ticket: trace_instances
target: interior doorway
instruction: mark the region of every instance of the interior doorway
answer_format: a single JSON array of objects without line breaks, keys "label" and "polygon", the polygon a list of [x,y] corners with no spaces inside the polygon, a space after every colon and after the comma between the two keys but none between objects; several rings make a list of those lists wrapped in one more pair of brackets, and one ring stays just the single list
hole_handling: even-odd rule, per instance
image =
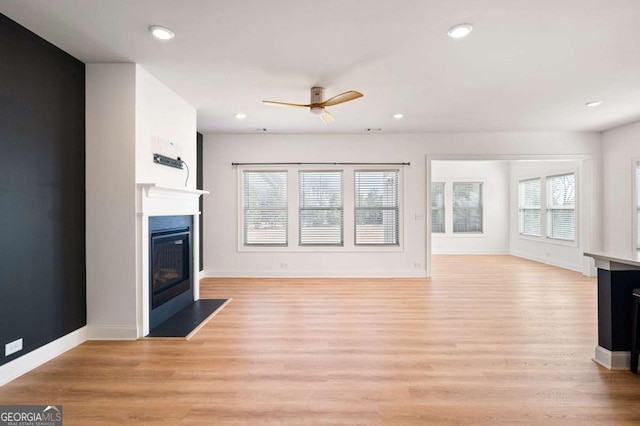
[{"label": "interior doorway", "polygon": [[[590,156],[495,156],[476,156],[444,155],[426,157],[426,257],[427,275],[431,276],[433,254],[507,254],[578,271],[590,277],[596,273],[591,261],[582,255],[601,239],[599,227],[591,226],[600,220],[601,210],[598,203],[597,176],[600,171],[594,167]],[[558,222],[557,217],[550,217],[554,207],[548,203],[547,188],[554,176],[574,175],[575,179],[575,221],[575,236],[548,234],[549,224]],[[524,211],[520,194],[526,180],[531,180],[540,187],[540,213],[540,231],[538,235],[521,228],[524,214],[533,215]]]}]

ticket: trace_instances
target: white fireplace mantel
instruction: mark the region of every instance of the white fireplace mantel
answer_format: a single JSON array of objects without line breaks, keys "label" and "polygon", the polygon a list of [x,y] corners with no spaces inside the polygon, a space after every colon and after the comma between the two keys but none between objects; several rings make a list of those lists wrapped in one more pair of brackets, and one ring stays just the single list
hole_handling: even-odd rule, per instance
[{"label": "white fireplace mantel", "polygon": [[[148,334],[149,330],[149,228],[149,216],[171,216],[188,215],[193,216],[192,243],[194,248],[199,246],[199,222],[196,218],[200,215],[199,206],[199,197],[210,192],[186,188],[165,187],[152,183],[139,183],[137,187],[137,240],[138,252],[139,254],[137,280],[137,337],[142,337]],[[199,285],[197,275],[199,260],[199,251],[194,249],[192,253],[192,278],[194,294],[194,300],[199,300]]]},{"label": "white fireplace mantel", "polygon": [[137,185],[140,195],[138,199],[138,204],[137,211],[139,215],[190,215],[199,213],[199,205],[198,201],[200,196],[209,193],[208,191],[185,188],[169,187],[158,186],[156,183],[141,183]]},{"label": "white fireplace mantel", "polygon": [[207,191],[187,188],[167,187],[158,186],[157,184],[153,183],[141,183],[136,185],[145,191],[147,196],[164,196],[168,195],[173,196],[183,196],[189,198],[193,197],[197,198],[201,195],[210,193]]}]

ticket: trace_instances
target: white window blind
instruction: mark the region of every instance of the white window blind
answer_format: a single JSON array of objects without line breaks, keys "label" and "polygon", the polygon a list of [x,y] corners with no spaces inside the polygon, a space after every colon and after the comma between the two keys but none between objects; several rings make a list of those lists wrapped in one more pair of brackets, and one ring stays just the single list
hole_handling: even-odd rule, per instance
[{"label": "white window blind", "polygon": [[575,225],[576,221],[575,208],[575,192],[576,188],[575,175],[574,173],[547,177],[546,181],[547,215],[547,236],[551,238],[570,241],[575,241]]},{"label": "white window blind", "polygon": [[453,183],[453,233],[483,233],[483,215],[482,192],[482,183],[478,182],[466,182],[462,183]]},{"label": "white window blind", "polygon": [[519,232],[521,235],[534,236],[541,236],[541,178],[525,180],[519,182]]},{"label": "white window blind", "polygon": [[343,245],[343,171],[299,171],[299,245]]},{"label": "white window blind", "polygon": [[399,170],[385,170],[383,171],[355,171],[355,245],[399,245]]},{"label": "white window blind", "polygon": [[243,237],[245,246],[287,246],[288,240],[288,212],[287,189],[287,171],[243,171]]},{"label": "white window blind", "polygon": [[636,240],[636,245],[638,250],[640,250],[640,162],[636,164],[636,223],[637,233]]},{"label": "white window blind", "polygon": [[431,209],[432,229],[432,233],[445,233],[445,215],[444,194],[445,182],[433,182],[431,185]]}]

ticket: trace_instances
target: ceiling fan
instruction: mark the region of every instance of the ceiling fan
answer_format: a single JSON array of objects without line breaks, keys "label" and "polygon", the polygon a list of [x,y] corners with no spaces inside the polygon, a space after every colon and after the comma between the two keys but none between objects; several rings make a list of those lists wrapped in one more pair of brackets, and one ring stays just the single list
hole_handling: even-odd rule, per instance
[{"label": "ceiling fan", "polygon": [[324,107],[333,106],[346,102],[354,100],[363,96],[362,93],[355,91],[348,91],[333,97],[325,101],[324,98],[324,88],[320,87],[312,87],[311,89],[310,104],[300,104],[272,101],[262,101],[270,105],[289,106],[307,108],[309,108],[312,113],[320,116],[324,123],[328,124],[334,122],[335,118]]}]

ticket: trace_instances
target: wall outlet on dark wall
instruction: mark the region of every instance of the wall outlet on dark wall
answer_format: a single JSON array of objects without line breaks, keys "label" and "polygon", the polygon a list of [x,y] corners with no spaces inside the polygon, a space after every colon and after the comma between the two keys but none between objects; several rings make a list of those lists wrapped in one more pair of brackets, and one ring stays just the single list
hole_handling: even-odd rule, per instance
[{"label": "wall outlet on dark wall", "polygon": [[23,349],[23,339],[21,338],[6,344],[5,347],[5,356],[8,356],[13,354]]}]

